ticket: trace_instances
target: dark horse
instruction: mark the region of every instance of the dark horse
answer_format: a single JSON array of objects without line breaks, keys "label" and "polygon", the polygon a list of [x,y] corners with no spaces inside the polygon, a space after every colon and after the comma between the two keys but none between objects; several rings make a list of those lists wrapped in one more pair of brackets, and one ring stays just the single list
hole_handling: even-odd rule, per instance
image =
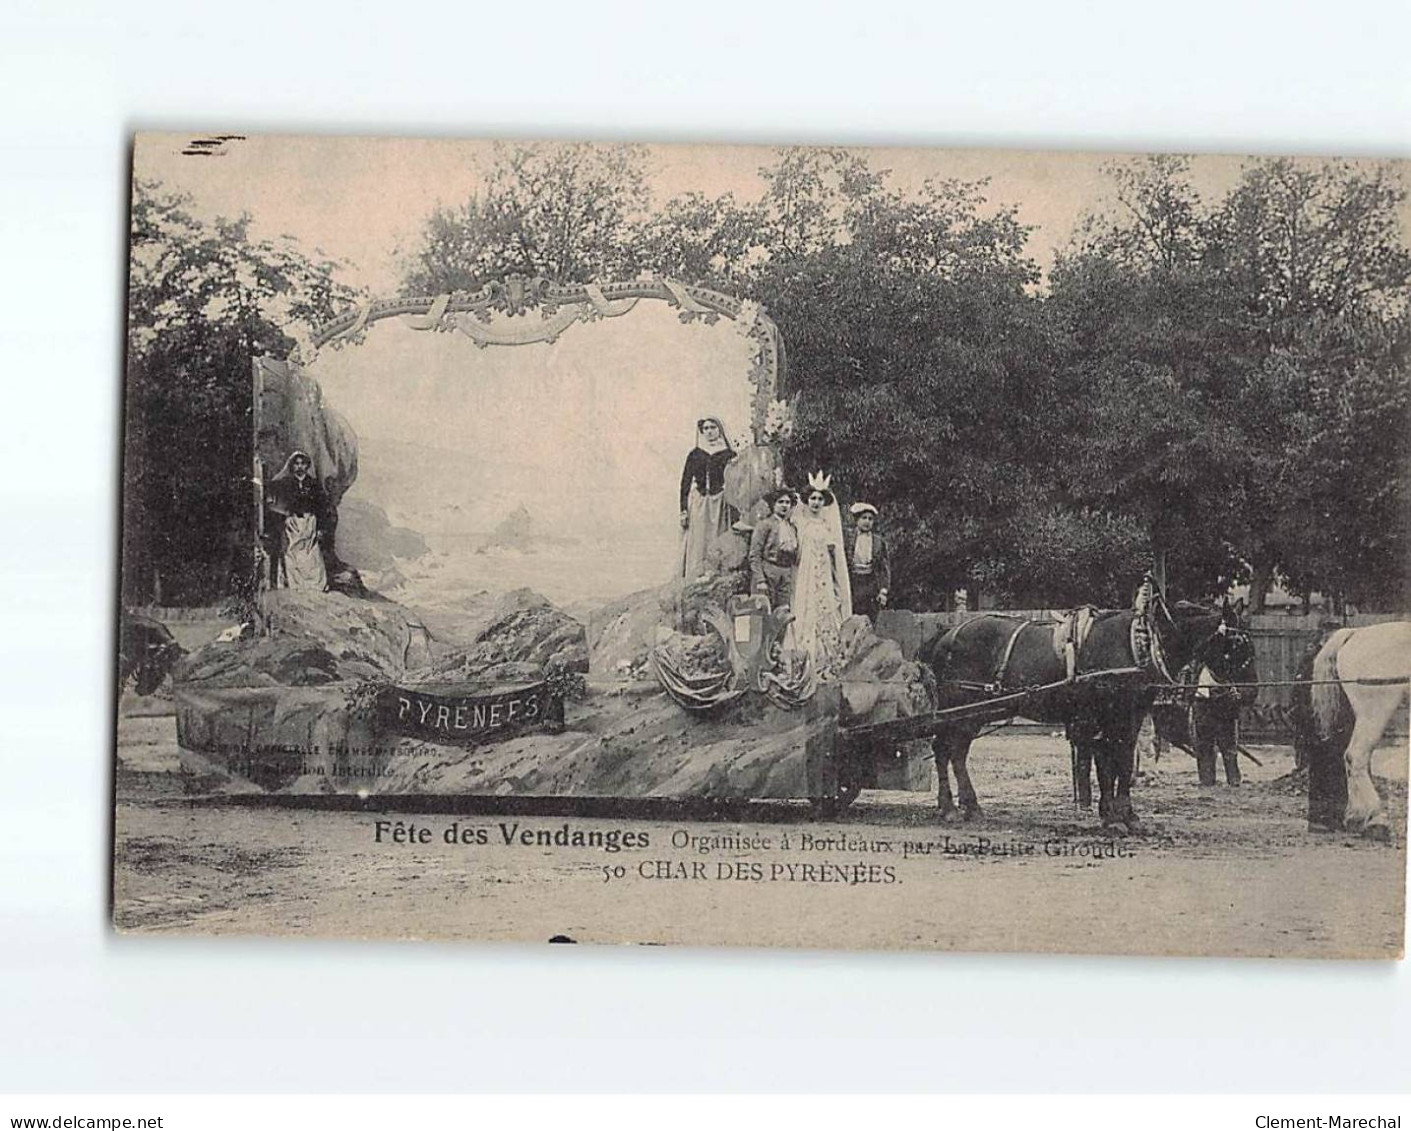
[{"label": "dark horse", "polygon": [[1207,655],[1197,657],[1180,672],[1178,690],[1169,695],[1161,692],[1151,710],[1156,735],[1195,756],[1200,786],[1216,786],[1216,753],[1223,759],[1227,786],[1240,786],[1242,777],[1239,766],[1238,721],[1241,709],[1253,704],[1257,695],[1257,671],[1252,643],[1247,632],[1231,629],[1215,638]]},{"label": "dark horse", "polygon": [[155,693],[173,665],[187,653],[162,623],[144,615],[124,612],[120,622],[118,689],[120,694],[129,679],[135,675],[135,690],[141,697]]},{"label": "dark horse", "polygon": [[[940,729],[933,740],[939,782],[938,801],[943,821],[955,813],[948,773],[954,772],[961,813],[967,820],[981,811],[966,765],[970,745],[984,725],[1017,715],[1040,722],[1065,724],[1080,756],[1096,762],[1100,789],[1099,813],[1104,825],[1132,830],[1138,823],[1130,798],[1136,735],[1155,694],[1154,684],[1171,683],[1172,674],[1200,655],[1231,679],[1223,657],[1227,636],[1242,632],[1237,612],[1227,606],[1217,610],[1181,604],[1173,612],[1159,596],[1152,598],[1144,615],[1128,610],[1097,613],[1077,653],[1073,680],[1056,638],[1057,622],[1036,621],[996,614],[979,614],[923,647],[919,657],[936,675],[940,708],[996,701],[990,710]],[[1051,689],[1001,702],[998,697],[1029,688],[1062,683]]]}]

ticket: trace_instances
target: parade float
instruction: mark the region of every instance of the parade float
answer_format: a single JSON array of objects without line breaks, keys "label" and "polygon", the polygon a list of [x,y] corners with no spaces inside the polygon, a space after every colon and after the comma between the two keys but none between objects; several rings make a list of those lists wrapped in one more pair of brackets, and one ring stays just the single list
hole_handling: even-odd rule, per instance
[{"label": "parade float", "polygon": [[[259,580],[241,622],[182,660],[173,673],[178,735],[187,788],[193,793],[291,798],[677,798],[725,801],[797,799],[833,811],[865,788],[925,789],[931,780],[927,744],[910,738],[844,743],[839,732],[888,735],[878,724],[924,716],[935,707],[934,691],[903,631],[884,639],[865,616],[846,620],[834,673],[823,679],[791,644],[788,612],[751,593],[745,556],[751,524],[766,513],[763,496],[782,482],[782,449],[791,415],[783,342],[773,321],[754,303],[665,278],[585,286],[511,277],[478,292],[370,302],[317,329],[302,355],[254,361],[251,537]],[[485,566],[483,588],[438,586],[429,565],[421,585],[407,583],[405,559],[369,557],[371,507],[346,499],[359,477],[359,436],[327,400],[317,374],[319,359],[355,350],[390,322],[410,341],[438,334],[438,349],[461,349],[470,382],[478,354],[542,350],[596,322],[634,319],[653,306],[659,314],[643,331],[661,349],[664,310],[674,326],[728,328],[731,374],[710,374],[711,387],[747,417],[725,475],[725,498],[740,522],[691,577],[661,569],[648,585],[563,605],[526,584],[506,584],[503,563],[529,563],[545,545],[567,563],[589,549],[536,532],[522,502],[487,538],[461,544],[454,561],[469,570]],[[271,585],[269,479],[293,451],[306,452],[327,505],[321,536],[328,587],[319,590]],[[638,386],[633,395],[693,415],[698,402],[668,376],[657,391]],[[614,396],[607,375],[593,377],[595,404]],[[384,381],[404,380],[417,359],[409,354]],[[541,381],[567,380],[550,362]]]}]

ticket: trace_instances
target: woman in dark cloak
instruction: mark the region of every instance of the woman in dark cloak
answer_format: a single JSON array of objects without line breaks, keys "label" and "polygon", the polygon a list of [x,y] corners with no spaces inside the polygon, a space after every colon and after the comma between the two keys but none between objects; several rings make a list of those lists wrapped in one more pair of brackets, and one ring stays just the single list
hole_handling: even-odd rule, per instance
[{"label": "woman in dark cloak", "polygon": [[322,543],[333,524],[326,492],[314,474],[311,460],[306,452],[294,450],[281,470],[267,485],[265,493],[265,530],[270,543],[270,588],[327,590],[328,582]]},{"label": "woman in dark cloak", "polygon": [[726,438],[724,424],[716,417],[704,417],[697,422],[697,442],[685,460],[680,487],[680,506],[683,541],[680,577],[688,582],[708,572],[708,554],[718,541],[729,537],[731,527],[737,516],[724,499],[725,467],[737,455]]}]

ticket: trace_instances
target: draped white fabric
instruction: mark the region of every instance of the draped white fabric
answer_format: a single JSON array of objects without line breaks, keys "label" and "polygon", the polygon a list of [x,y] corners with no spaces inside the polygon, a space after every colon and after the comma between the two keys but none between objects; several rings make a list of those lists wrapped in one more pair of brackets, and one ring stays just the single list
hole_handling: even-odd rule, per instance
[{"label": "draped white fabric", "polygon": [[792,609],[795,619],[792,628],[794,647],[810,654],[816,675],[825,679],[835,675],[841,652],[841,630],[843,621],[852,615],[850,582],[838,508],[834,502],[815,515],[803,504],[795,508],[794,520],[799,536],[799,561],[795,571]]},{"label": "draped white fabric", "polygon": [[321,591],[326,588],[327,580],[324,562],[318,541],[317,521],[313,514],[285,516],[285,544],[281,569],[283,586],[292,589],[311,589]]}]

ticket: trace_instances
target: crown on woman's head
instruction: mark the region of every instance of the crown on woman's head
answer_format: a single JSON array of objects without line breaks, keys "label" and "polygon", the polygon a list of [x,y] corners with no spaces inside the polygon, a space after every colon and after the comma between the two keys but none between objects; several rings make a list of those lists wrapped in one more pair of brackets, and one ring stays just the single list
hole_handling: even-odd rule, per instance
[{"label": "crown on woman's head", "polygon": [[829,490],[832,477],[823,474],[821,468],[818,472],[808,474],[808,481],[810,488],[821,490]]}]

